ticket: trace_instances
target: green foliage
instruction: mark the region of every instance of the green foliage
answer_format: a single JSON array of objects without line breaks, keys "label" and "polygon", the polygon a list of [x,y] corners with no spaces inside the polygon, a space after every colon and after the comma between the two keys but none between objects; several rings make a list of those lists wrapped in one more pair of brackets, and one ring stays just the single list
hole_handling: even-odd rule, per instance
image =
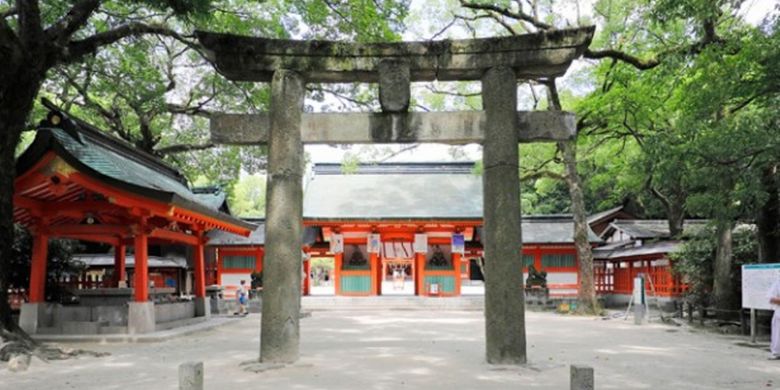
[{"label": "green foliage", "polygon": [[261,217],[265,215],[266,178],[264,175],[257,174],[242,176],[235,185],[229,197],[229,202],[232,214],[242,217]]},{"label": "green foliage", "polygon": [[[52,280],[57,279],[64,275],[78,275],[86,268],[85,264],[72,260],[72,254],[82,249],[77,241],[58,239],[50,239],[48,247],[47,272],[47,279],[45,289],[48,301],[60,302],[67,299],[67,292]],[[9,286],[26,289],[29,285],[32,248],[33,240],[29,232],[19,225],[14,225],[15,234],[12,249],[12,255],[8,264],[9,274]]]},{"label": "green foliage", "polygon": [[[713,268],[718,241],[715,227],[709,226],[697,231],[683,243],[679,251],[670,254],[674,273],[682,277],[684,282],[689,286],[685,294],[687,300],[696,305],[707,306],[712,304]],[[755,263],[758,258],[758,248],[754,228],[746,225],[741,225],[734,229],[733,238],[733,256],[731,277],[738,295],[741,291],[741,265]]]}]

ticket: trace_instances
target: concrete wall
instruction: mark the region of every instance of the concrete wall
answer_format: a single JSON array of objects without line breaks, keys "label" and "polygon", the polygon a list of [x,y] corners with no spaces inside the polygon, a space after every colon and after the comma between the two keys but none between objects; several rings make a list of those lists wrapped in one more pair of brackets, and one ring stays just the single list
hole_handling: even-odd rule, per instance
[{"label": "concrete wall", "polygon": [[195,316],[195,302],[176,302],[174,303],[157,303],[154,308],[155,312],[155,323],[162,323],[194,318]]}]

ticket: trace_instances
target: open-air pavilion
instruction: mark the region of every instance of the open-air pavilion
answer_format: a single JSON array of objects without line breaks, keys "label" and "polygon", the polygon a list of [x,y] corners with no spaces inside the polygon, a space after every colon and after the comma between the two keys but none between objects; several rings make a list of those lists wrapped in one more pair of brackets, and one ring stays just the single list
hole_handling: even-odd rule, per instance
[{"label": "open-air pavilion", "polygon": [[[61,111],[53,109],[39,127],[34,141],[18,159],[14,201],[14,221],[28,228],[33,236],[33,245],[29,292],[29,302],[23,305],[20,318],[20,326],[30,334],[42,332],[145,333],[196,317],[207,317],[210,313],[208,301],[205,296],[204,260],[205,232],[216,229],[246,236],[254,229],[252,225],[200,203],[180,173],[157,158],[147,154]],[[114,276],[103,284],[105,288],[86,290],[82,304],[76,307],[46,303],[47,255],[48,241],[52,238],[65,238],[103,243],[114,247]],[[152,243],[176,243],[192,247],[194,276],[194,300],[154,304],[165,300],[166,292],[164,286],[151,286],[149,282],[148,247]],[[125,256],[128,249],[134,253],[134,271],[132,279],[127,280]]]}]

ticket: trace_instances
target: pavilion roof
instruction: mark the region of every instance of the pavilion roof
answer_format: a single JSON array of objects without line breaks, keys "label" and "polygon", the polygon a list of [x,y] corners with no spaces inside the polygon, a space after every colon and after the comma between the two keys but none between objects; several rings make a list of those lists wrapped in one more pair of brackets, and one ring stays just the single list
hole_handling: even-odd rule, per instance
[{"label": "pavilion roof", "polygon": [[676,240],[645,243],[638,244],[632,240],[609,244],[593,250],[594,259],[599,260],[614,260],[640,256],[657,255],[665,255],[669,253],[677,251],[682,243]]},{"label": "pavilion roof", "polygon": [[303,217],[307,220],[482,220],[482,177],[471,173],[474,162],[464,163],[367,164],[359,166],[355,173],[342,173],[337,164],[317,164],[314,168],[314,175],[306,185],[304,193]]},{"label": "pavilion roof", "polygon": [[[241,236],[231,233],[218,230],[213,230],[207,234],[208,241],[207,246],[260,246],[265,245],[265,220],[261,218],[247,218],[246,220],[257,226],[248,237]],[[303,232],[303,245],[310,245],[316,242],[321,233],[321,229],[317,227],[306,226]]]},{"label": "pavilion roof", "polygon": [[[74,118],[62,112],[53,110],[49,115],[49,120],[42,122],[32,143],[17,160],[17,179],[32,170],[48,155],[52,153],[67,164],[70,168],[107,187],[163,205],[186,211],[189,218],[208,220],[207,228],[222,228],[247,235],[254,225],[219,211],[208,202],[203,202],[201,197],[191,191],[184,177],[180,172],[157,157],[143,152],[128,143],[111,136],[80,119]],[[41,193],[35,194],[26,194],[40,201],[54,201],[54,196]],[[75,197],[83,197],[83,194],[65,194],[56,200],[60,201]],[[57,120],[53,123],[50,119],[56,116]]]},{"label": "pavilion roof", "polygon": [[[522,244],[570,244],[574,243],[574,222],[571,214],[551,214],[549,215],[524,215],[521,220]],[[589,242],[594,243],[602,242],[598,236],[588,227]],[[476,233],[480,241],[484,241],[483,233],[484,231],[480,226]]]},{"label": "pavilion roof", "polygon": [[205,186],[201,187],[192,187],[191,190],[200,203],[214,210],[220,211],[224,213],[232,215],[229,209],[229,205],[227,201],[227,194],[221,187],[215,186]]},{"label": "pavilion roof", "polygon": [[[602,234],[602,238],[612,234],[615,230],[619,230],[632,239],[653,239],[670,238],[671,236],[669,225],[667,220],[621,220],[619,219],[612,222],[608,228]],[[694,233],[706,225],[710,221],[704,220],[685,220],[683,226],[683,234],[688,235]]]}]

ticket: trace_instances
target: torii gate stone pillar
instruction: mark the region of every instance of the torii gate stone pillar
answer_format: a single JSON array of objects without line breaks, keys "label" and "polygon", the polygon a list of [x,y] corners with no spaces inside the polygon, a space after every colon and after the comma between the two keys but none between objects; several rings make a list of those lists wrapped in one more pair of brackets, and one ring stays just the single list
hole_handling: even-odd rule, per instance
[{"label": "torii gate stone pillar", "polygon": [[[575,136],[575,119],[572,114],[558,111],[517,112],[517,80],[557,77],[565,73],[571,62],[582,54],[592,39],[594,27],[586,27],[499,38],[446,41],[362,44],[338,42],[277,40],[197,31],[198,37],[218,71],[230,80],[271,82],[272,97],[270,114],[215,114],[211,120],[212,142],[226,144],[269,144],[267,202],[266,249],[260,363],[292,363],[298,359],[301,262],[303,144],[384,143],[408,143],[431,142],[453,144],[484,143],[484,204],[486,283],[485,308],[487,361],[491,364],[523,364],[527,361],[524,316],[524,296],[522,271],[518,163],[518,142],[569,140]],[[306,114],[302,112],[305,83],[379,82],[381,113]],[[483,111],[435,112],[408,112],[411,81],[482,81]]]}]

